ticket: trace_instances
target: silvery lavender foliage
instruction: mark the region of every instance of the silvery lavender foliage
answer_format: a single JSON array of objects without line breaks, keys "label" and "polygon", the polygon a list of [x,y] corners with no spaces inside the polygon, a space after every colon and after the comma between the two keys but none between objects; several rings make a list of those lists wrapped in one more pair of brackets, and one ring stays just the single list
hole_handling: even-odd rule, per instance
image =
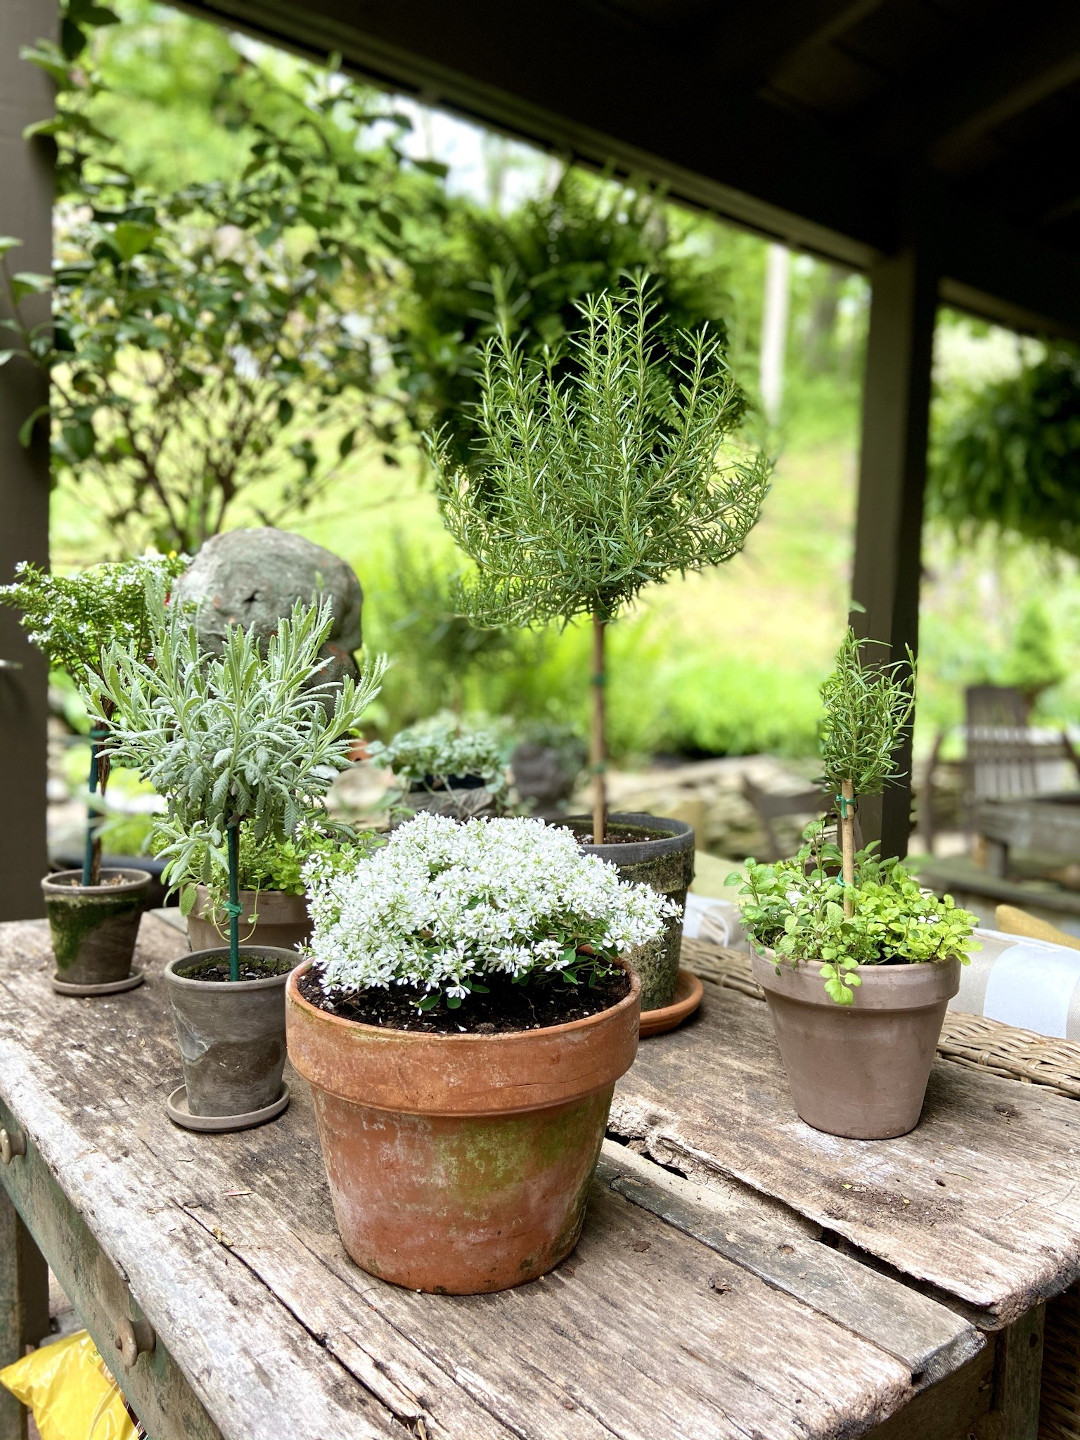
[{"label": "silvery lavender foliage", "polygon": [[386,845],[370,857],[338,859],[328,854],[313,855],[305,868],[314,932],[309,952],[325,991],[343,993],[403,984],[428,992],[421,1009],[445,996],[451,1009],[488,975],[503,974],[532,983],[561,976],[580,982],[615,958],[659,936],[675,906],[653,889],[621,880],[615,867],[594,856],[585,856],[570,831],[526,818],[457,821],[424,811],[391,835]]},{"label": "silvery lavender foliage", "polygon": [[220,656],[212,658],[201,652],[193,619],[178,606],[166,606],[163,586],[151,583],[146,596],[153,629],[150,662],[129,645],[112,644],[102,658],[101,674],[85,696],[95,714],[100,714],[95,688],[113,705],[108,753],[116,762],[138,770],[169,803],[155,836],[170,885],[207,879],[215,863],[226,867],[226,826],[245,821],[255,841],[294,833],[300,820],[321,803],[337,773],[349,764],[348,751],[363,712],[377,694],[386,663],[383,657],[368,664],[358,681],[346,678],[339,689],[317,679],[324,663],[318,655],[334,621],[328,601],[312,607],[297,603],[262,653],[253,633],[233,629]]}]

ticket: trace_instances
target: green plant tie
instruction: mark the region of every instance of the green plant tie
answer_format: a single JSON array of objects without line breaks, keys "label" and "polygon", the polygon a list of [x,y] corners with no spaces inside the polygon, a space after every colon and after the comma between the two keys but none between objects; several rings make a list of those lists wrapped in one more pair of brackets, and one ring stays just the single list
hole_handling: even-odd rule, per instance
[{"label": "green plant tie", "polygon": [[591,675],[591,683],[595,686],[604,687],[607,683],[607,674],[602,672],[602,673]]},{"label": "green plant tie", "polygon": [[834,798],[839,808],[839,813],[842,821],[857,813],[857,801],[853,799],[849,799],[838,792]]},{"label": "green plant tie", "polygon": [[608,768],[607,764],[604,762],[601,762],[590,765],[589,769],[589,773],[596,775],[605,774]]}]

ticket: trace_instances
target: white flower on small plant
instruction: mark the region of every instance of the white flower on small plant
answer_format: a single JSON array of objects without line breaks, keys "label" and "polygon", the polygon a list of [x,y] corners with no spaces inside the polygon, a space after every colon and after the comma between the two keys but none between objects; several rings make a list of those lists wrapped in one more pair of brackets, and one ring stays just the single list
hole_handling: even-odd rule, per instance
[{"label": "white flower on small plant", "polygon": [[558,972],[570,984],[590,978],[616,958],[658,937],[678,907],[650,888],[621,880],[615,867],[596,857],[583,855],[572,832],[529,819],[474,819],[464,823],[423,811],[391,835],[387,845],[368,857],[353,857],[335,869],[319,856],[306,869],[314,931],[308,953],[325,992],[343,994],[398,984],[427,992],[423,1006],[434,1005],[442,995],[453,1009],[489,975],[506,974],[520,981]]}]

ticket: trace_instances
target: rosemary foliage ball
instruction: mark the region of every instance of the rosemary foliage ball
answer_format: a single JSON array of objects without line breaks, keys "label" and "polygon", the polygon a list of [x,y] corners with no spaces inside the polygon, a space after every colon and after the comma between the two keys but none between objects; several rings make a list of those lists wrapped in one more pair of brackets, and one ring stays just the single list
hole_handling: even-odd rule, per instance
[{"label": "rosemary foliage ball", "polygon": [[453,448],[438,435],[430,442],[441,509],[448,530],[477,569],[459,595],[463,613],[478,627],[523,626],[590,615],[608,623],[647,584],[724,562],[740,551],[759,515],[771,467],[764,457],[727,443],[743,414],[743,398],[725,363],[721,336],[703,329],[662,337],[647,278],[639,274],[622,294],[600,293],[580,303],[581,328],[568,339],[574,365],[571,373],[557,370],[558,355],[549,351],[534,360],[502,330],[481,351],[478,456],[468,469],[456,462]]},{"label": "rosemary foliage ball", "polygon": [[874,795],[903,776],[897,762],[898,749],[913,715],[915,664],[910,649],[905,659],[890,662],[864,653],[864,648],[882,643],[858,639],[849,627],[837,654],[834,670],[820,690],[825,710],[820,737],[820,748],[825,782],[838,794],[847,781],[856,795]]},{"label": "rosemary foliage ball", "polygon": [[308,954],[324,992],[339,997],[372,988],[408,987],[417,992],[419,1008],[431,1008],[443,998],[455,1009],[474,990],[483,991],[486,976],[505,975],[521,983],[581,984],[607,972],[615,958],[659,936],[673,905],[653,889],[621,880],[615,867],[594,856],[584,856],[571,832],[524,818],[457,821],[424,811],[392,834],[384,848],[365,858],[313,855],[305,868],[314,930]]}]

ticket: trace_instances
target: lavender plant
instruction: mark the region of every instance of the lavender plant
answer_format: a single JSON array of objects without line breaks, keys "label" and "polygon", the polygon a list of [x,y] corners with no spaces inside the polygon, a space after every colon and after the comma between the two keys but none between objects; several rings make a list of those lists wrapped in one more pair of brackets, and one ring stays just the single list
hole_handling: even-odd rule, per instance
[{"label": "lavender plant", "polygon": [[113,759],[138,770],[167,801],[167,812],[156,827],[155,848],[167,861],[164,876],[172,888],[181,887],[182,907],[191,908],[196,881],[210,879],[215,865],[228,871],[230,974],[239,978],[239,836],[241,823],[248,825],[254,842],[294,835],[301,821],[318,809],[337,773],[348,765],[350,744],[364,711],[377,694],[386,662],[381,658],[367,665],[358,682],[346,677],[340,686],[318,679],[325,664],[318,656],[334,622],[329,600],[312,607],[298,602],[261,654],[254,632],[233,628],[220,655],[212,658],[201,651],[193,619],[178,606],[166,606],[161,584],[147,588],[152,629],[152,662],[133,646],[114,643],[107,650],[86,702],[99,717],[108,704],[113,728],[106,749]]}]

